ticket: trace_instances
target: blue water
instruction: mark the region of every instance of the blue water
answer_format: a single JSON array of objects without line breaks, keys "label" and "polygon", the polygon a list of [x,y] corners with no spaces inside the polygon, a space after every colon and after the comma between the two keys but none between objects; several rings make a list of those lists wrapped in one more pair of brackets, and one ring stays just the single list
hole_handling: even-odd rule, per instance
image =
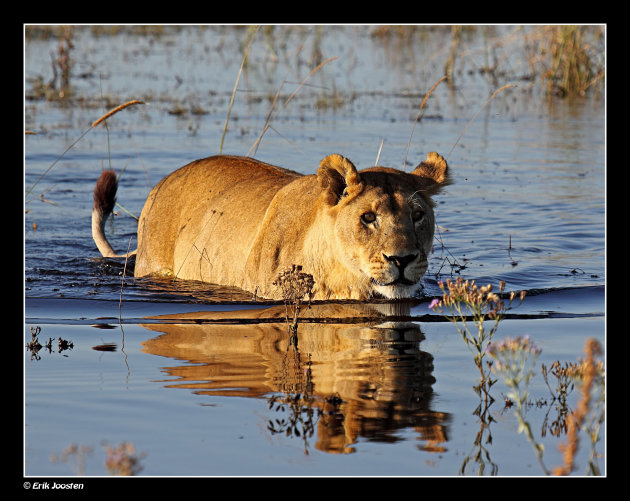
[{"label": "blue water", "polygon": [[[542,348],[541,364],[582,358],[585,339],[593,336],[605,346],[605,101],[597,93],[581,100],[547,100],[519,78],[526,70],[513,47],[510,79],[494,83],[466,69],[485,57],[483,40],[471,36],[452,90],[443,82],[430,97],[422,119],[413,127],[423,96],[440,77],[448,48],[448,30],[435,37],[385,40],[371,37],[369,27],[295,28],[258,33],[232,108],[223,153],[246,154],[261,132],[275,92],[281,87],[284,102],[317,63],[338,56],[316,72],[274,119],[255,155],[257,159],[312,174],[322,158],[334,151],[348,156],[360,169],[372,165],[380,152],[380,164],[402,168],[411,134],[408,158],[414,164],[433,151],[446,155],[456,183],[437,199],[438,230],[422,295],[401,324],[377,327],[383,319],[356,324],[314,322],[303,328],[298,354],[288,349],[283,322],[255,321],[249,295],[209,285],[135,280],[122,260],[100,260],[89,233],[93,186],[103,165],[123,171],[117,200],[122,207],[108,228],[113,246],[120,251],[135,245],[136,221],[124,211],[139,215],[148,192],[164,175],[192,160],[217,153],[246,35],[245,28],[172,29],[157,35],[120,34],[99,36],[87,29],[74,32],[73,100],[58,102],[29,98],[35,79],[49,80],[57,39],[28,38],[25,51],[25,128],[37,133],[25,137],[25,224],[24,229],[25,343],[31,340],[31,327],[40,326],[40,343],[53,338],[55,350],[24,351],[25,476],[106,475],[103,444],[134,443],[145,476],[282,475],[458,475],[479,431],[478,398],[472,389],[477,374],[471,356],[454,327],[427,308],[428,299],[440,293],[438,281],[459,275],[482,284],[506,281],[507,290],[528,290],[526,302],[499,328],[498,337],[530,334]],[[484,474],[539,475],[543,474],[511,411],[502,409],[504,388],[496,384],[490,460]],[[130,107],[87,134],[55,164],[56,159],[107,110],[130,99],[141,99],[150,104]],[[93,448],[80,468],[75,461],[50,461],[72,443]],[[313,400],[275,410],[269,400],[306,392]],[[547,465],[559,465],[558,437],[544,438]],[[539,433],[546,414],[555,412],[550,404],[527,410]],[[532,399],[548,399],[549,393],[539,373],[533,381]],[[509,82],[519,86],[504,90],[470,122],[494,90]],[[300,437],[273,420],[295,417]],[[585,473],[587,449],[581,449],[576,474]],[[73,348],[57,353],[57,338],[72,341]],[[605,467],[605,436],[602,432],[600,466]],[[509,27],[497,28],[496,39],[511,33]],[[463,474],[478,474],[472,461]]]}]

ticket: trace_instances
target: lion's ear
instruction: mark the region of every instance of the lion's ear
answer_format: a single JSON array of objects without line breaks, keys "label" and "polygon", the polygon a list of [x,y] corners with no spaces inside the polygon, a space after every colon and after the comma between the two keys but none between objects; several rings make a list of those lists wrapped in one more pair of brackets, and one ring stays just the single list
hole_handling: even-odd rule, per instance
[{"label": "lion's ear", "polygon": [[417,176],[421,177],[424,185],[424,189],[430,195],[437,194],[443,187],[452,183],[452,181],[446,160],[440,155],[435,152],[428,153],[427,159],[418,165],[412,173]]},{"label": "lion's ear", "polygon": [[338,154],[332,154],[323,159],[320,164],[317,174],[319,184],[325,194],[326,198],[330,205],[335,205],[344,194],[352,194],[362,188],[360,176],[351,161],[344,157]]}]

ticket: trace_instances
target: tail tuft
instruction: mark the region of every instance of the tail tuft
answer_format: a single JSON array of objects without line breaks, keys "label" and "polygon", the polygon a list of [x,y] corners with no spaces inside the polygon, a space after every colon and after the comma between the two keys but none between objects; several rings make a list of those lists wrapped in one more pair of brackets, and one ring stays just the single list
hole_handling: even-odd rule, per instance
[{"label": "tail tuft", "polygon": [[94,190],[94,204],[93,208],[103,215],[109,215],[114,209],[118,184],[114,170],[103,170]]},{"label": "tail tuft", "polygon": [[101,173],[94,190],[94,203],[92,211],[92,234],[94,241],[103,257],[129,257],[136,254],[136,250],[123,254],[117,254],[113,249],[107,240],[104,229],[106,221],[113,211],[116,201],[116,196],[118,184],[115,172],[112,170],[106,170]]}]

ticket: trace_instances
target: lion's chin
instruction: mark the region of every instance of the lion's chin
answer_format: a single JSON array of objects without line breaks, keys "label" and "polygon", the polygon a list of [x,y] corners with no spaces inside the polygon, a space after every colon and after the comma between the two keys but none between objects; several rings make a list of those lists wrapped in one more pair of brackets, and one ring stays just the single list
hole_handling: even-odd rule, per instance
[{"label": "lion's chin", "polygon": [[388,285],[383,285],[375,283],[373,285],[373,290],[380,295],[388,299],[400,299],[413,297],[420,285],[416,283],[413,284],[405,280],[406,283],[396,283]]}]

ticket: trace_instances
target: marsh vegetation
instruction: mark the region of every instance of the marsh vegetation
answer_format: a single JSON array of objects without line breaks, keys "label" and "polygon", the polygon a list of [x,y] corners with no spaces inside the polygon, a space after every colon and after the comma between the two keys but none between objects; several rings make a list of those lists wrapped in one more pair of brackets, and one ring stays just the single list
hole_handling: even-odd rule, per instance
[{"label": "marsh vegetation", "polygon": [[[580,434],[589,439],[590,452],[588,464],[583,474],[600,475],[600,469],[596,447],[600,439],[600,428],[605,419],[605,370],[601,360],[602,348],[596,339],[590,337],[585,344],[585,358],[577,362],[566,362],[554,361],[549,369],[543,363],[540,370],[553,399],[549,402],[538,400],[539,405],[555,406],[557,417],[552,426],[552,434],[557,437],[566,436],[566,444],[559,444],[563,454],[563,464],[551,469],[544,462],[544,446],[538,440],[527,417],[526,407],[531,404],[529,388],[533,378],[539,370],[537,360],[542,351],[528,335],[522,337],[495,339],[500,323],[506,313],[513,308],[512,303],[517,296],[522,304],[526,291],[508,293],[504,299],[492,291],[492,284],[479,287],[473,282],[464,281],[459,277],[454,281],[448,280],[441,286],[444,293],[441,299],[435,299],[431,304],[431,308],[437,310],[455,325],[462,339],[470,350],[479,373],[479,383],[472,388],[480,398],[480,405],[473,413],[479,417],[482,425],[476,441],[481,449],[484,434],[486,443],[492,443],[490,426],[494,419],[488,409],[495,401],[492,395],[492,388],[498,379],[492,379],[492,374],[499,377],[508,390],[504,400],[506,408],[513,408],[518,422],[517,434],[523,433],[531,445],[544,474],[567,475],[575,470],[574,458],[578,448]],[[574,409],[567,405],[567,391],[576,385],[580,385],[581,397]],[[477,462],[481,472],[487,465],[478,450],[472,462]],[[539,435],[543,436],[547,433],[546,418]],[[550,375],[556,378],[555,390],[549,383]],[[460,471],[464,472],[471,457],[467,457]],[[501,282],[498,293],[503,294],[505,284]]]}]

